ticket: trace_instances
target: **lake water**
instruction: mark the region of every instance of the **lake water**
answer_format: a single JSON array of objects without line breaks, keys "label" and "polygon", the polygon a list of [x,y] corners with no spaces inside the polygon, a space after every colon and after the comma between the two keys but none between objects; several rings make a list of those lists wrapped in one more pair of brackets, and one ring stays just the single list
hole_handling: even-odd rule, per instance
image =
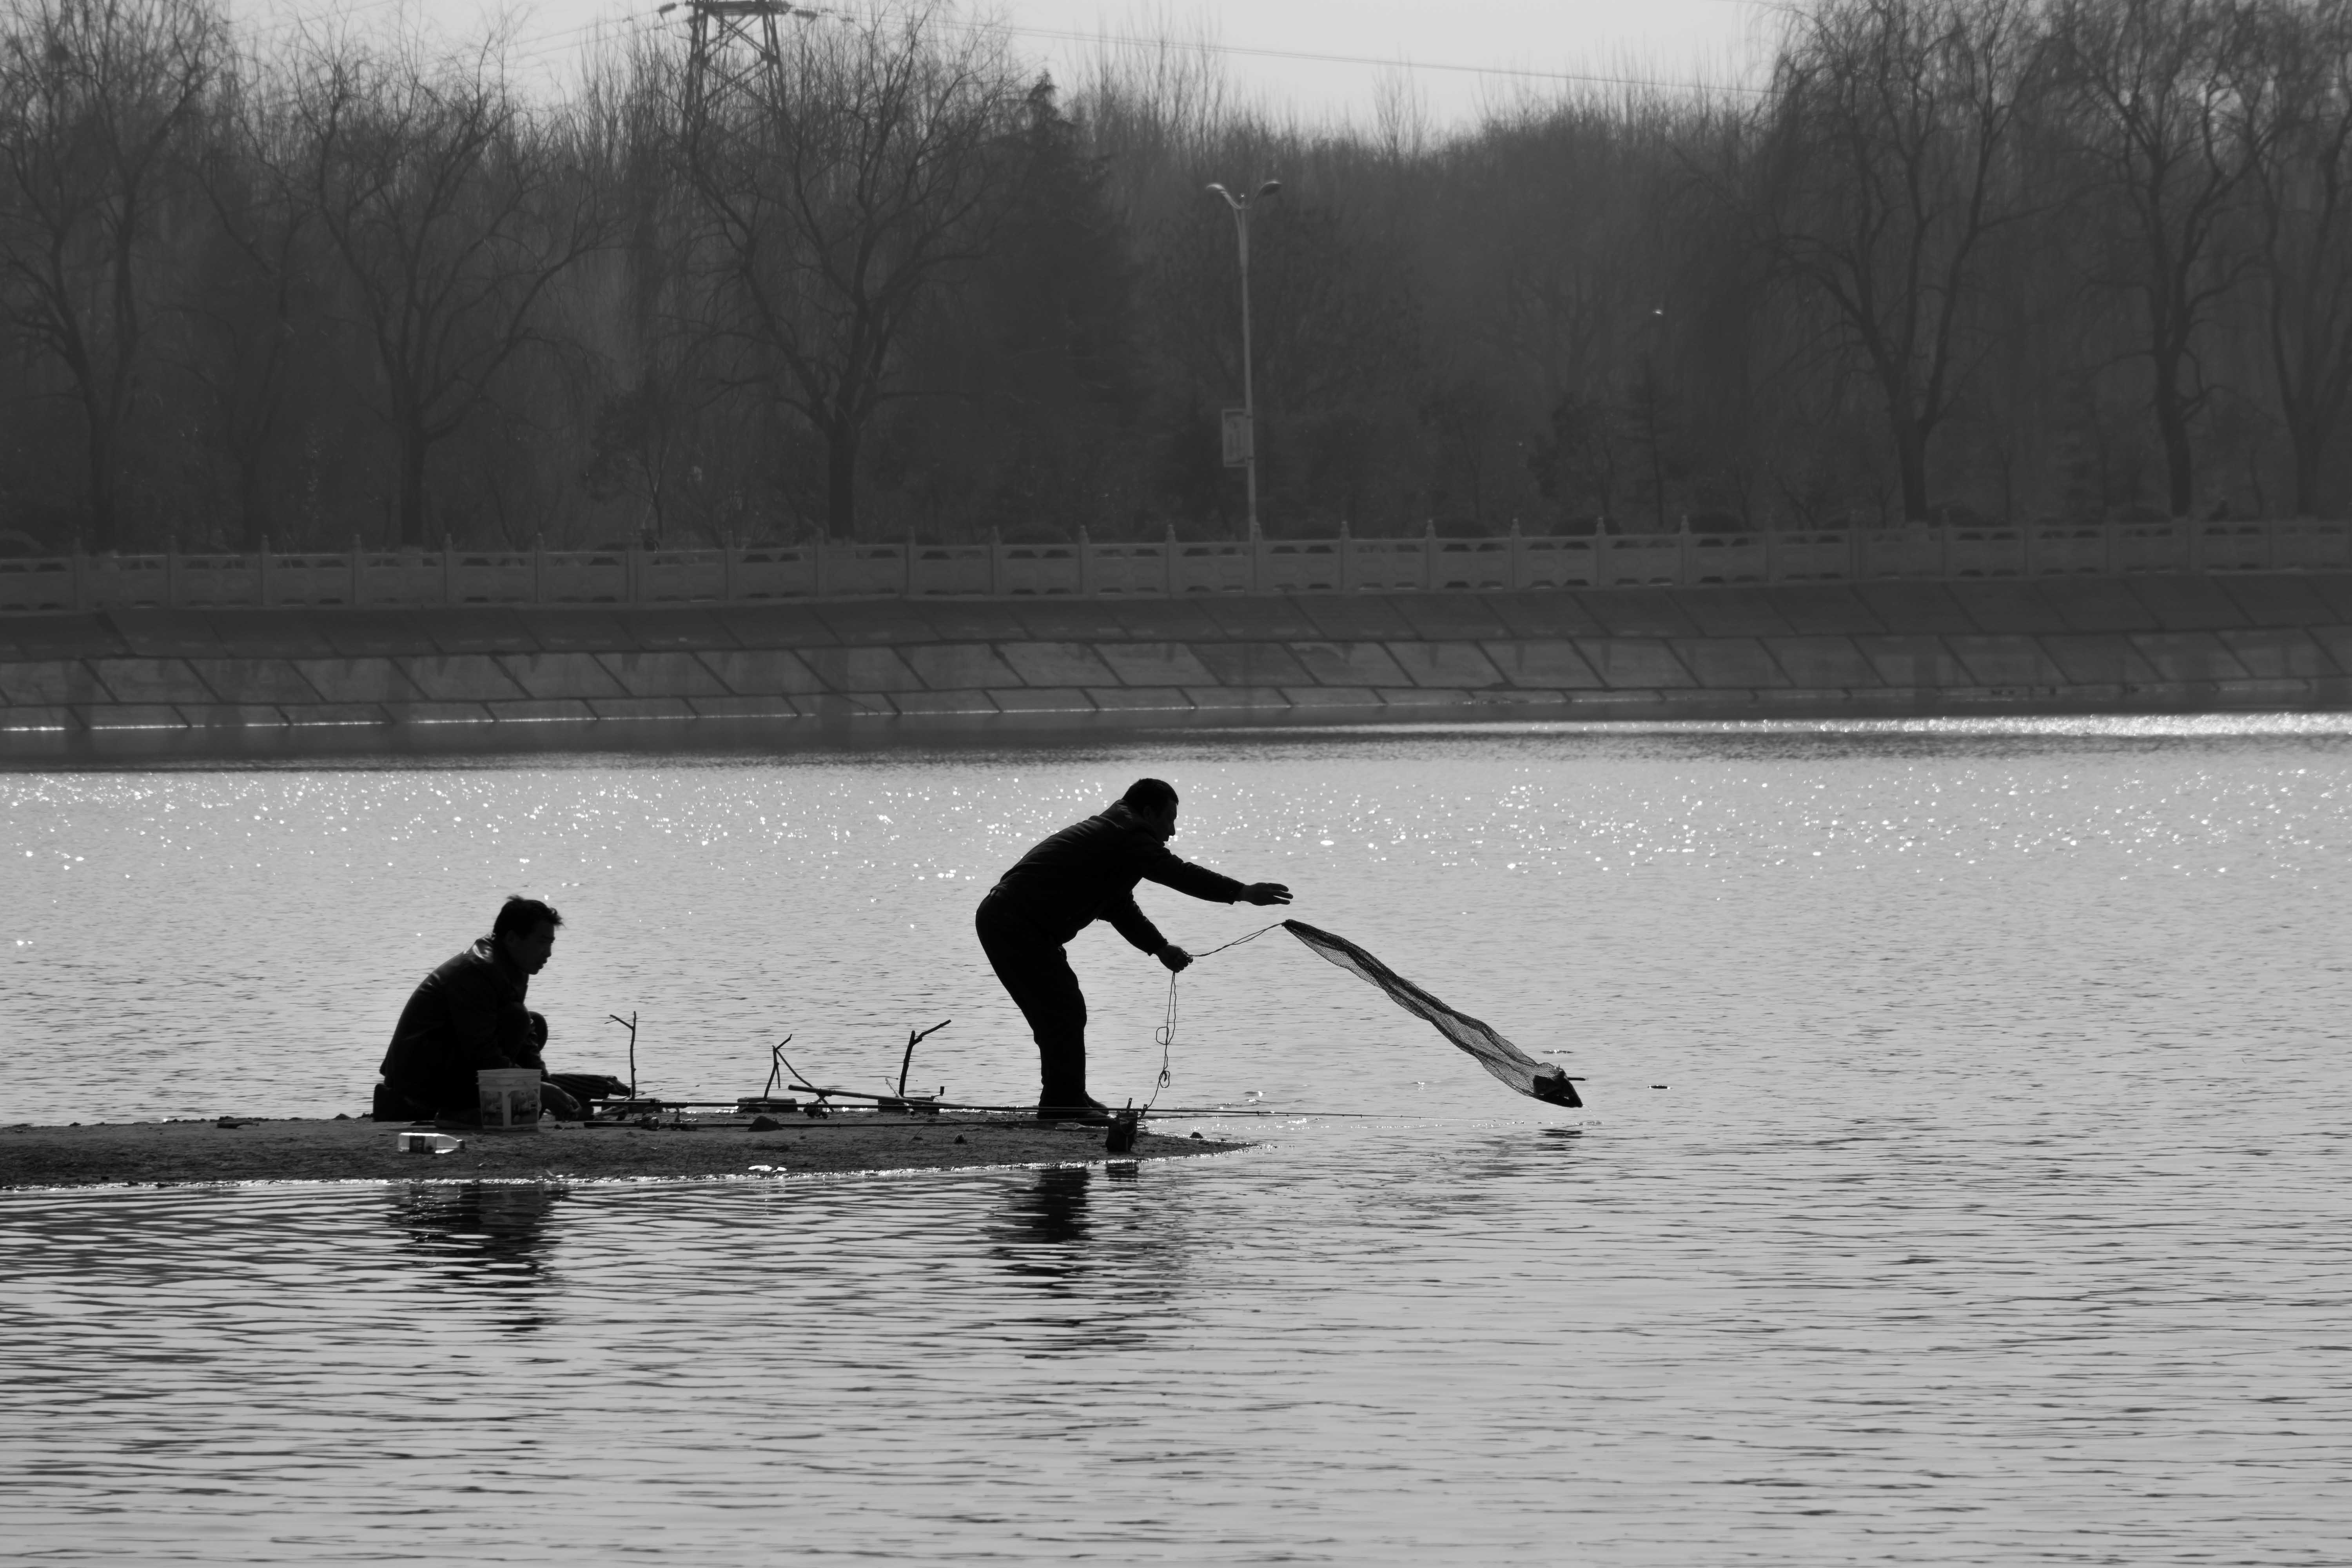
[{"label": "lake water", "polygon": [[[656,1561],[1773,1563],[2326,1563],[2352,1539],[2352,1075],[2344,1043],[2352,724],[2237,720],[1256,734],[1040,749],[721,759],[0,774],[0,1021],[12,1121],[359,1110],[402,997],[515,889],[551,898],[569,922],[533,996],[554,1024],[556,1065],[623,1070],[614,1012],[641,1016],[640,1081],[673,1098],[754,1091],[778,1037],[803,1069],[842,1082],[894,1075],[907,1028],[955,1019],[919,1050],[912,1081],[981,1100],[1034,1093],[1034,1055],[969,933],[979,892],[1026,844],[1153,773],[1184,792],[1180,854],[1297,889],[1297,916],[1336,931],[1587,1080],[1580,1115],[1511,1096],[1424,1026],[1276,931],[1188,973],[1166,1104],[1277,1107],[1282,1117],[1174,1122],[1262,1138],[1247,1153],[1169,1164],[679,1185],[299,1186],[0,1194],[0,1529],[16,1554],[51,1562]],[[1073,950],[1094,1006],[1094,1089],[1113,1102],[1151,1092],[1165,975],[1103,931]],[[1207,949],[1270,917],[1143,890],[1173,940]]]}]

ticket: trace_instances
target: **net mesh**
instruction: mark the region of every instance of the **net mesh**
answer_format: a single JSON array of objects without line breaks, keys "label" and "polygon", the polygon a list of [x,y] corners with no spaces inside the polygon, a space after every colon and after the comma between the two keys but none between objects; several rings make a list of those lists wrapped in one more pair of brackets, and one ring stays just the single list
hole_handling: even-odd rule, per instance
[{"label": "net mesh", "polygon": [[1450,1006],[1422,987],[1398,974],[1367,951],[1346,939],[1292,919],[1281,924],[1310,950],[1380,989],[1402,1008],[1431,1024],[1498,1080],[1520,1093],[1554,1104],[1573,1108],[1582,1105],[1573,1085],[1559,1066],[1535,1061],[1489,1026]]}]

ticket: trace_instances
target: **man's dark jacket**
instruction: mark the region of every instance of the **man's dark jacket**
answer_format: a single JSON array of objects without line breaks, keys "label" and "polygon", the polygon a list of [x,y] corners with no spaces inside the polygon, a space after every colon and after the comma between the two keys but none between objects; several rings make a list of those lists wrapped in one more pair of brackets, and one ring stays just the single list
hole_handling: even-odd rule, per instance
[{"label": "man's dark jacket", "polygon": [[475,1097],[474,1074],[478,1069],[542,1066],[527,1005],[529,975],[487,936],[432,971],[415,989],[403,1011],[381,1069],[386,1085],[412,1100],[434,1104],[471,1105]]},{"label": "man's dark jacket", "polygon": [[1167,942],[1136,903],[1132,890],[1146,879],[1204,900],[1233,903],[1245,891],[1244,883],[1178,858],[1132,809],[1122,804],[1043,839],[1002,877],[982,904],[985,918],[1018,917],[1055,944],[1066,943],[1097,918],[1109,921],[1132,945],[1156,954]]}]

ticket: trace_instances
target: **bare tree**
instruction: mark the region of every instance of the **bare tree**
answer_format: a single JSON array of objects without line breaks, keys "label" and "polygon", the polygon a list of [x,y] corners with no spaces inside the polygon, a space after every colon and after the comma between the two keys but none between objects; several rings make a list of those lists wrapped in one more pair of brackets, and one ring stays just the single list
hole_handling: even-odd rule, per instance
[{"label": "bare tree", "polygon": [[2242,47],[2230,65],[2234,139],[2248,155],[2248,196],[2255,210],[2267,342],[2280,411],[2292,447],[2296,510],[2309,516],[2320,510],[2326,458],[2352,395],[2352,4],[2345,0],[2264,0],[2248,17]]},{"label": "bare tree", "polygon": [[398,536],[404,544],[425,542],[426,468],[433,447],[458,431],[491,395],[499,374],[517,355],[545,342],[540,323],[551,283],[604,240],[598,185],[569,164],[562,121],[534,121],[513,92],[493,47],[465,58],[428,62],[413,50],[383,56],[350,48],[320,53],[298,87],[297,108],[305,133],[303,174],[317,218],[344,268],[354,312],[374,348],[383,419],[393,430],[398,459]]},{"label": "bare tree", "polygon": [[743,76],[731,92],[705,94],[683,116],[678,154],[702,207],[697,252],[709,331],[724,377],[757,389],[809,425],[825,447],[826,531],[836,539],[855,536],[859,453],[878,409],[918,390],[900,384],[899,358],[906,330],[940,289],[984,257],[1015,165],[1002,140],[1018,128],[1024,91],[995,34],[978,30],[950,36],[925,8],[892,16],[877,11],[809,25],[772,59]]},{"label": "bare tree", "polygon": [[2138,298],[2151,375],[2151,405],[2164,457],[2169,511],[2185,517],[2194,506],[2194,424],[2211,394],[2198,361],[2198,342],[2223,300],[2234,290],[2252,265],[2253,253],[2230,247],[2231,210],[2255,153],[2234,132],[2252,128],[2233,116],[2232,59],[2243,45],[2246,11],[2236,0],[2066,0],[2055,19],[2065,79],[2077,109],[2079,144],[2101,174],[2120,221],[2114,258],[2100,269],[2100,280]]},{"label": "bare tree", "polygon": [[496,39],[458,58],[378,32],[228,52],[205,0],[0,0],[0,510],[19,550],[65,537],[124,548],[181,525],[209,538],[492,540],[897,532],[1210,532],[1239,513],[1235,478],[1215,462],[1214,412],[1240,379],[1233,231],[1203,182],[1279,178],[1250,236],[1262,496],[1280,528],[1370,532],[1600,514],[1633,526],[1956,516],[1970,502],[2008,516],[2277,500],[2342,512],[2352,487],[2352,0],[1792,0],[1776,80],[1761,94],[1601,86],[1493,100],[1478,124],[1432,126],[1396,81],[1369,129],[1302,124],[1234,88],[1208,38],[1105,46],[1070,101],[938,0],[837,20],[779,0],[697,0],[701,52],[640,29],[562,89],[508,87]]},{"label": "bare tree", "polygon": [[235,468],[242,543],[257,549],[273,531],[265,463],[289,399],[299,319],[312,302],[306,278],[315,258],[313,215],[304,184],[273,175],[300,161],[288,143],[293,127],[284,104],[267,92],[258,63],[223,71],[193,152],[194,177],[213,221],[184,250],[178,271],[177,306],[193,326],[177,363],[203,392],[211,437]]},{"label": "bare tree", "polygon": [[1971,346],[1965,336],[1989,239],[2037,210],[2017,153],[2021,121],[2037,85],[2033,16],[2021,0],[1830,0],[1805,16],[1782,57],[1759,173],[1762,189],[1755,208],[1769,243],[1790,272],[1825,297],[1874,382],[1884,404],[1906,519],[1929,516],[1929,443],[1951,411]]},{"label": "bare tree", "polygon": [[[1549,413],[1549,437],[1535,458],[1539,487],[1570,513],[1581,505],[1605,518],[1614,514],[1619,420],[1609,402],[1620,369],[1647,345],[1655,297],[1639,305],[1631,293],[1643,279],[1629,264],[1657,190],[1641,167],[1633,132],[1600,115],[1560,115],[1496,129],[1458,157],[1459,171],[1440,194],[1448,224],[1433,247],[1433,292],[1451,292],[1462,330],[1446,331],[1443,341],[1475,342],[1482,357],[1513,370]],[[1483,241],[1473,248],[1459,243],[1467,231]]]},{"label": "bare tree", "polygon": [[196,0],[12,0],[0,26],[0,308],[8,321],[67,371],[83,417],[87,479],[86,541],[93,549],[113,548],[120,531],[121,444],[140,387],[172,144],[194,112],[212,74],[220,37],[216,18]]}]

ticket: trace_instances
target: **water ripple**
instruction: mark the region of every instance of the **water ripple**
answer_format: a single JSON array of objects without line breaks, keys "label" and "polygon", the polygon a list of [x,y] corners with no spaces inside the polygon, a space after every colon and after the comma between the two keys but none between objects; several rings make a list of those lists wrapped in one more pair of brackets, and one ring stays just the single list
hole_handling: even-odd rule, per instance
[{"label": "water ripple", "polygon": [[[2333,982],[2352,795],[2340,733],[2249,731],[1402,736],[803,763],[0,777],[5,1027],[19,1118],[307,1109],[361,1082],[403,991],[511,885],[549,893],[572,917],[542,998],[578,1058],[611,1066],[602,1012],[646,1009],[648,1075],[673,1090],[755,1089],[770,1032],[798,1026],[827,1070],[879,1074],[907,1023],[959,1019],[916,1070],[966,1090],[1022,1081],[1024,1045],[968,949],[971,897],[1018,845],[1148,771],[1186,790],[1185,849],[1210,864],[1293,881],[1306,918],[1344,931],[1591,1081],[1585,1117],[1526,1109],[1349,979],[1269,939],[1188,974],[1178,1095],[1373,1110],[1391,1119],[1200,1122],[1269,1140],[1246,1156],[1149,1166],[688,1185],[269,1187],[0,1194],[0,1474],[11,1548],[38,1562],[809,1561],[1673,1564],[2332,1563],[2352,1531],[2347,1065]],[[1107,1091],[1148,1088],[1160,997],[1150,966],[1091,936],[1080,943]],[[1204,947],[1263,921],[1146,891],[1171,932]]]}]

